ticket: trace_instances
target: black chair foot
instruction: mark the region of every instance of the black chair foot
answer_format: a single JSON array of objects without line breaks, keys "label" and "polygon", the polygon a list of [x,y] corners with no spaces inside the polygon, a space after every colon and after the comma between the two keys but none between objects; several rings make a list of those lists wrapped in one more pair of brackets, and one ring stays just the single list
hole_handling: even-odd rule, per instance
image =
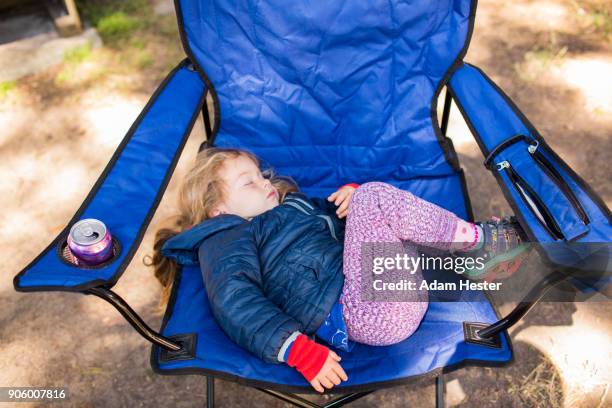
[{"label": "black chair foot", "polygon": [[207,389],[206,404],[207,408],[213,408],[214,406],[214,377],[210,376],[207,376]]},{"label": "black chair foot", "polygon": [[444,375],[445,374],[441,373],[436,377],[435,381],[436,395],[435,401],[436,399],[436,408],[443,408],[445,404],[444,399],[444,388],[445,386]]}]

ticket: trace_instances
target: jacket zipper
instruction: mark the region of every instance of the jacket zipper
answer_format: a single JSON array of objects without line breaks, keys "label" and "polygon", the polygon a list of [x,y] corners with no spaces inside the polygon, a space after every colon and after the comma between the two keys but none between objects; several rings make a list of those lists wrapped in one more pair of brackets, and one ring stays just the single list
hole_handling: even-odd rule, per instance
[{"label": "jacket zipper", "polygon": [[[308,208],[309,208],[314,212],[314,208],[307,203],[302,200],[292,197],[292,198],[284,201],[283,203],[297,209],[305,214],[310,215],[314,215],[310,213],[297,203],[290,201],[293,200],[297,201],[303,204]],[[322,218],[327,224],[331,234],[334,239],[338,242],[338,239],[332,222],[330,217],[326,215],[316,215],[318,217]]]},{"label": "jacket zipper", "polygon": [[330,232],[333,238],[337,241],[338,241],[338,239],[335,232],[335,228],[333,226],[333,222],[332,222],[330,217],[326,215],[316,215],[319,217],[325,220],[330,230]]},{"label": "jacket zipper", "polygon": [[[333,238],[337,241],[339,241],[338,240],[333,222],[330,216],[326,215],[316,215],[319,217],[325,220],[329,228],[331,234]],[[314,207],[309,203],[302,199],[295,197],[290,198],[301,203],[307,207],[312,211],[314,211]]]},{"label": "jacket zipper", "polygon": [[590,221],[585,211],[580,202],[573,192],[569,187],[560,174],[549,161],[545,158],[543,154],[536,150],[537,147],[530,151],[534,159],[553,181],[558,187],[570,202],[585,225],[589,224]]},{"label": "jacket zipper", "polygon": [[510,165],[509,161],[504,161],[498,164],[498,170],[503,170],[512,182],[524,202],[530,209],[551,237],[557,240],[563,240],[564,236],[558,224],[544,202],[539,197],[535,191],[529,185]]}]

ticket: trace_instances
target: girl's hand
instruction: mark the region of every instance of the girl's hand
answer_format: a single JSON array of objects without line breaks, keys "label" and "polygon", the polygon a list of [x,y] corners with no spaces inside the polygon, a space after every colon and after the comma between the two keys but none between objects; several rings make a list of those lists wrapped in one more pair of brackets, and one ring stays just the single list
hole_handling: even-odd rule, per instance
[{"label": "girl's hand", "polygon": [[339,385],[341,381],[347,381],[348,378],[345,372],[339,363],[341,359],[337,354],[330,350],[326,361],[319,372],[310,382],[313,388],[318,392],[323,393],[325,388],[330,389],[335,385]]},{"label": "girl's hand", "polygon": [[338,218],[344,218],[348,213],[348,208],[353,194],[355,190],[355,187],[347,185],[342,187],[335,192],[330,195],[327,199],[329,202],[333,201],[338,208],[336,212]]}]

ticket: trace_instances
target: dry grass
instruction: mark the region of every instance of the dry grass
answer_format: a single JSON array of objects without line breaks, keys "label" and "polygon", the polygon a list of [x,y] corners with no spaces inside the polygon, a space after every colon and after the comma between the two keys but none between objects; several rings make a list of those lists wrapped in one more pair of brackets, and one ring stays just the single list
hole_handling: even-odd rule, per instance
[{"label": "dry grass", "polygon": [[104,45],[100,48],[85,46],[66,53],[63,64],[57,69],[51,87],[56,88],[56,93],[76,93],[79,88],[96,86],[129,92],[148,90],[162,79],[170,69],[176,65],[184,56],[180,45],[175,15],[155,15],[153,8],[154,2],[145,0],[82,0],[77,3],[85,21],[96,28],[102,39]]},{"label": "dry grass", "polygon": [[547,358],[542,356],[538,365],[527,375],[522,378],[516,386],[511,385],[508,390],[509,394],[514,396],[519,399],[524,406],[529,407],[547,407],[554,408],[563,406],[563,395],[561,386],[562,380],[558,372]]},{"label": "dry grass", "polygon": [[523,61],[514,64],[515,75],[524,82],[536,81],[554,65],[559,65],[563,62],[568,50],[568,46],[559,44],[557,33],[553,31],[548,33],[548,39],[543,45],[539,45],[524,54]]},{"label": "dry grass", "polygon": [[576,14],[577,20],[581,30],[584,35],[592,35],[597,36],[608,42],[612,41],[612,3],[608,0],[583,0],[581,1],[571,0],[570,3]]}]

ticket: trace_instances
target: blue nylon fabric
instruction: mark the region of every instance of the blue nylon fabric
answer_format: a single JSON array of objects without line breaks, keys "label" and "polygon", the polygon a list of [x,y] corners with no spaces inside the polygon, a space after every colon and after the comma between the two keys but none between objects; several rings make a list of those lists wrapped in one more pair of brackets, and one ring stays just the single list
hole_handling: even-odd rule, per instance
[{"label": "blue nylon fabric", "polygon": [[73,287],[99,279],[108,280],[112,278],[131,247],[160,187],[167,170],[176,154],[205,89],[204,85],[198,74],[183,67],[176,72],[155,100],[92,200],[84,211],[80,219],[95,218],[103,221],[113,235],[121,242],[122,248],[121,256],[109,265],[98,269],[80,269],[63,263],[56,254],[56,247],[52,246],[15,282],[19,288],[35,288],[41,286]]},{"label": "blue nylon fabric", "polygon": [[[460,174],[456,173],[452,175],[427,178],[417,178],[401,182],[391,180],[385,181],[412,193],[424,199],[434,203],[456,214],[460,217],[465,219],[467,216],[467,210],[464,198],[465,196],[461,184]],[[326,197],[333,192],[337,190],[338,186],[334,187],[304,187],[300,186],[301,191],[311,197]]]},{"label": "blue nylon fabric", "polygon": [[565,195],[547,175],[540,167],[534,164],[533,160],[528,153],[526,144],[520,145],[517,144],[508,148],[507,151],[503,152],[503,157],[510,159],[514,170],[536,191],[546,191],[547,194],[546,201],[551,204],[549,208],[554,217],[558,220],[559,227],[564,237],[568,240],[574,239],[588,232],[590,228],[583,223],[575,209]]},{"label": "blue nylon fabric", "polygon": [[[419,375],[466,360],[480,360],[492,362],[508,362],[511,358],[511,352],[505,336],[502,336],[502,348],[498,349],[465,343],[462,325],[463,321],[491,323],[497,320],[494,311],[482,292],[470,292],[463,302],[437,302],[431,303],[422,323],[414,334],[403,342],[390,346],[378,347],[356,344],[351,352],[335,350],[342,358],[342,365],[350,379],[341,386],[358,386],[383,381],[387,381]],[[305,379],[294,369],[284,364],[267,364],[231,341],[218,326],[210,312],[198,265],[182,268],[181,276],[172,316],[162,331],[165,336],[186,333],[197,333],[196,359],[159,364],[159,370],[168,372],[183,368],[197,368],[221,372],[250,380],[264,381],[284,385],[310,387]],[[460,275],[446,274],[449,282],[459,279]],[[159,349],[155,348],[154,359],[159,360]]]},{"label": "blue nylon fabric", "polygon": [[[218,95],[221,119],[214,145],[248,148],[276,169],[277,173],[293,177],[305,193],[313,197],[324,197],[347,182],[386,181],[446,208],[465,218],[467,211],[460,174],[448,164],[434,130],[431,108],[436,87],[464,45],[468,35],[471,2],[465,1],[422,2],[417,6],[396,1],[356,1],[339,4],[320,1],[293,4],[279,1],[239,3],[221,0],[203,2],[180,0],[178,4],[188,48],[210,79]],[[432,303],[421,326],[413,336],[401,343],[386,347],[373,347],[359,344],[349,353],[340,352],[349,380],[347,387],[414,376],[467,360],[506,362],[511,359],[510,345],[503,336],[501,350],[465,343],[462,325],[464,321],[494,322],[498,317],[482,292],[474,292],[470,301],[454,303]],[[298,386],[309,386],[294,369],[284,365],[267,364],[232,342],[212,318],[198,266],[184,266],[171,311],[162,334],[197,333],[196,359],[160,364],[158,348],[153,356],[161,371],[189,368],[207,369],[246,379]]]},{"label": "blue nylon fabric", "polygon": [[468,35],[471,2],[463,0],[409,3],[396,0],[286,2],[281,0],[236,2],[232,0],[194,1],[179,1],[188,46],[201,67],[206,71],[218,94],[221,120],[215,146],[246,147],[273,165],[280,174],[292,176],[306,192],[310,187],[329,190],[349,182],[384,181],[398,185],[411,178],[449,175],[455,172],[447,162],[435,134],[431,114],[432,99],[439,82],[463,47]]},{"label": "blue nylon fabric", "polygon": [[[591,222],[586,226],[580,219],[577,213],[565,197],[530,156],[527,150],[527,143],[522,141],[508,147],[500,152],[492,162],[497,163],[508,160],[513,168],[519,173],[538,194],[547,206],[557,221],[566,239],[578,243],[612,242],[612,227],[606,215],[594,201],[563,168],[555,158],[542,146],[537,148],[553,166],[577,197]],[[481,142],[489,152],[506,139],[518,134],[524,134],[536,140],[536,136],[515,112],[502,96],[479,70],[469,65],[465,65],[453,73],[450,83],[452,90],[459,103]],[[508,188],[514,202],[538,241],[547,245],[541,245],[552,262],[571,267],[578,267],[577,257],[589,258],[591,249],[601,251],[601,247],[579,246],[571,247],[560,240],[556,240],[548,233],[522,199],[505,170],[498,173]],[[550,245],[555,242],[559,245]]]}]

